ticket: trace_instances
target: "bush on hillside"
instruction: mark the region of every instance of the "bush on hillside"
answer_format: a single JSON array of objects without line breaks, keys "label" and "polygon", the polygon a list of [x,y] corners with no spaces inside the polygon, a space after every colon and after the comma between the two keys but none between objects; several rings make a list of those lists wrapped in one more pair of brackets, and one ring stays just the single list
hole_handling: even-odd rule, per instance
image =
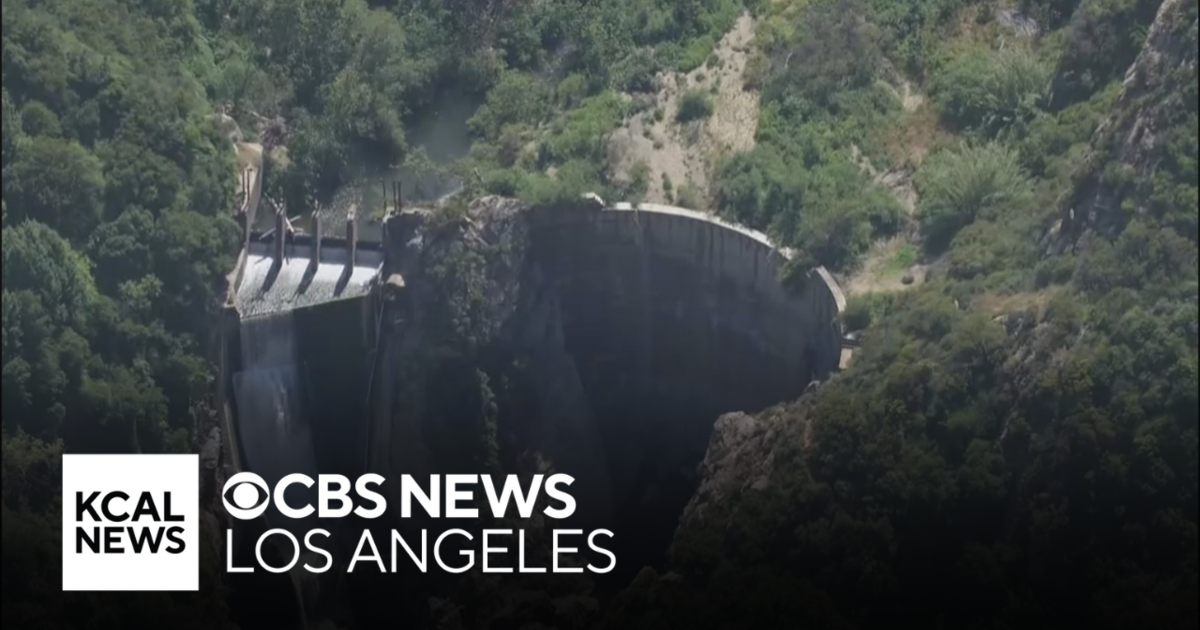
[{"label": "bush on hillside", "polygon": [[1001,145],[988,143],[984,145],[964,146],[960,149],[940,152],[930,157],[918,173],[915,184],[922,199],[918,211],[927,249],[933,251],[942,251],[960,230],[978,218],[992,220],[999,219],[1005,210],[1014,208],[1029,198],[1032,185],[1015,152]]},{"label": "bush on hillside", "polygon": [[1019,46],[1011,46],[995,51],[979,45],[954,56],[934,78],[931,91],[936,102],[949,122],[963,129],[976,129],[993,136],[1005,128],[1033,114],[1046,95],[1052,70],[1031,51]]},{"label": "bush on hillside", "polygon": [[677,121],[681,123],[685,123],[701,119],[706,119],[712,115],[714,107],[710,97],[701,90],[693,90],[683,95],[680,101],[678,110],[676,116]]}]

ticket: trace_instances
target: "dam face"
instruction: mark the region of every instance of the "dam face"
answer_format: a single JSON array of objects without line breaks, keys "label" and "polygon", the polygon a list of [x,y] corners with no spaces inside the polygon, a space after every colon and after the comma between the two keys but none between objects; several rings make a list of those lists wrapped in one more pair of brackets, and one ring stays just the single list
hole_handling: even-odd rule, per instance
[{"label": "dam face", "polygon": [[724,411],[752,411],[795,398],[812,379],[824,379],[837,368],[842,346],[837,318],[845,303],[840,290],[823,269],[814,270],[803,291],[796,293],[782,286],[779,274],[790,253],[775,248],[763,234],[721,222],[708,215],[678,208],[643,205],[637,210],[621,203],[610,209],[576,212],[538,211],[532,219],[531,258],[561,298],[573,354],[609,363],[613,373],[637,380],[655,395]]},{"label": "dam face", "polygon": [[[427,211],[389,213],[380,230],[381,242],[358,243],[356,226],[336,239],[315,231],[282,240],[252,230],[234,279],[226,316],[222,392],[238,468],[258,473],[271,485],[287,473],[383,474],[387,479],[450,472],[453,451],[473,448],[479,437],[461,431],[480,426],[479,410],[494,407],[499,448],[506,463],[531,453],[577,479],[572,488],[579,509],[569,527],[607,527],[616,533],[612,549],[622,560],[612,577],[624,582],[643,565],[660,565],[683,509],[697,487],[696,472],[719,414],[736,411],[752,412],[799,397],[812,381],[825,379],[838,369],[843,343],[838,318],[846,303],[834,280],[822,269],[812,270],[800,290],[784,288],[779,275],[790,254],[773,246],[764,235],[699,213],[673,207],[608,205],[594,197],[576,204],[531,208],[503,198],[478,199],[460,224],[469,226],[448,236]],[[431,307],[436,302],[481,303],[494,325],[470,341],[467,355],[444,339],[446,313]],[[453,241],[478,265],[463,286],[449,286],[435,251]],[[467,372],[496,398],[464,399],[446,380]],[[301,523],[267,512],[269,526],[304,530],[338,525]],[[399,506],[396,483],[383,487],[391,506]],[[520,379],[496,366],[523,365]],[[291,487],[300,505],[304,488]]]},{"label": "dam face", "polygon": [[673,535],[680,514],[697,486],[694,471],[708,447],[714,422],[721,414],[734,411],[754,412],[799,397],[811,381],[827,379],[839,366],[842,336],[837,317],[846,304],[839,287],[823,269],[813,270],[798,292],[781,285],[782,268],[791,253],[775,248],[763,234],[716,220],[710,215],[673,207],[619,204],[606,208],[599,202],[579,210],[537,209],[531,215],[528,262],[532,269],[522,282],[553,298],[559,319],[565,354],[571,357],[601,446],[600,469],[588,469],[576,450],[558,460],[574,461],[582,488],[597,477],[606,477],[618,555],[635,560],[625,567],[634,573],[642,564],[658,564]]}]

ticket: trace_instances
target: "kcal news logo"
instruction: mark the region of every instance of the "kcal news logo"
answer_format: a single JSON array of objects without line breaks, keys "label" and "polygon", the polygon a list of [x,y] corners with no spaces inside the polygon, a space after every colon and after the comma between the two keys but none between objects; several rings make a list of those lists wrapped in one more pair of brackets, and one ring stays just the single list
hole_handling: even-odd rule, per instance
[{"label": "kcal news logo", "polygon": [[199,476],[197,455],[63,455],[63,591],[197,591],[199,587]]}]

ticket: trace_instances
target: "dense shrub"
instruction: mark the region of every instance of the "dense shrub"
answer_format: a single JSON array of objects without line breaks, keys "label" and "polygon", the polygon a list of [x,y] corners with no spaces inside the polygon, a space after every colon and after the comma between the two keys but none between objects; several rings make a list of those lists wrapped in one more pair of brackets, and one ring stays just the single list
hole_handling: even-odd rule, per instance
[{"label": "dense shrub", "polygon": [[703,90],[694,90],[686,93],[680,99],[676,116],[676,120],[681,123],[685,123],[710,117],[714,107],[711,98]]},{"label": "dense shrub", "polygon": [[1065,29],[1065,45],[1056,70],[1051,104],[1056,109],[1081,101],[1113,80],[1121,78],[1135,58],[1143,43],[1147,28],[1153,20],[1162,0],[1082,0]]},{"label": "dense shrub", "polygon": [[1049,87],[1050,69],[1034,52],[1020,45],[1009,45],[998,51],[980,46],[974,46],[954,55],[933,79],[931,90],[934,98],[948,120],[962,129],[977,129],[991,135],[1031,116],[1044,98]]},{"label": "dense shrub", "polygon": [[918,211],[927,248],[934,251],[943,250],[958,231],[978,219],[1004,221],[1003,213],[1028,202],[1032,184],[1020,164],[1016,152],[997,144],[989,143],[940,152],[930,157],[919,171],[916,182],[921,199]]}]

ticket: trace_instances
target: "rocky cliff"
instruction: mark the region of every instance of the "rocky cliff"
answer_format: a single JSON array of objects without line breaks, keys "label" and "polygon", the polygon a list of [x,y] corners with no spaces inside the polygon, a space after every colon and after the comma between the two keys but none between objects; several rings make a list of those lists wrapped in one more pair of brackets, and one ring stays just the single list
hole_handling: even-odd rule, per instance
[{"label": "rocky cliff", "polygon": [[[1183,218],[1161,213],[1159,199],[1171,186],[1160,174],[1160,166],[1179,150],[1181,126],[1195,125],[1196,108],[1197,22],[1196,0],[1165,0],[1135,63],[1130,67],[1114,110],[1095,134],[1086,162],[1082,164],[1072,194],[1064,202],[1061,220],[1047,240],[1049,253],[1060,253],[1084,246],[1092,235],[1111,237],[1132,217],[1178,225]],[[690,578],[693,573],[711,572],[712,566],[687,566],[716,555],[710,549],[723,549],[727,557],[750,557],[752,547],[769,545],[772,533],[743,531],[743,522],[762,521],[763,503],[781,495],[772,486],[806,474],[802,471],[779,470],[782,461],[804,461],[782,454],[808,450],[820,418],[813,419],[808,396],[796,403],[755,414],[727,414],[717,422],[701,466],[699,486],[685,510],[672,547],[673,568]],[[1047,330],[1026,330],[1019,316],[1004,322],[1010,335],[1022,335],[1021,351],[1006,365],[1015,380],[1025,378],[1030,357],[1045,352]],[[757,513],[755,519],[739,519],[740,514]],[[1190,221],[1193,238],[1196,217],[1193,209]]]},{"label": "rocky cliff", "polygon": [[590,482],[606,477],[594,425],[574,361],[565,348],[560,315],[554,295],[544,289],[537,267],[525,264],[530,245],[526,219],[527,207],[509,198],[485,197],[457,210],[449,208],[417,213],[405,244],[406,306],[392,341],[394,376],[384,379],[399,388],[391,410],[392,452],[386,456],[394,474],[419,474],[510,469],[523,457],[540,457],[578,478],[598,519],[607,509],[604,484]]},{"label": "rocky cliff", "polygon": [[1160,7],[1141,52],[1126,74],[1119,97],[1112,112],[1095,133],[1090,150],[1079,170],[1073,191],[1063,202],[1061,221],[1052,231],[1048,249],[1054,254],[1085,246],[1090,235],[1112,236],[1120,231],[1127,221],[1136,216],[1165,223],[1196,240],[1196,216],[1178,216],[1164,208],[1173,184],[1160,175],[1160,167],[1165,160],[1178,159],[1177,154],[1186,150],[1188,124],[1191,128],[1193,161],[1197,108],[1196,78],[1197,64],[1197,0],[1165,0]]},{"label": "rocky cliff", "polygon": [[[404,275],[404,299],[392,309],[380,383],[392,392],[376,431],[374,466],[391,480],[408,473],[418,479],[431,474],[463,473],[572,474],[579,508],[573,523],[544,523],[538,506],[534,521],[494,525],[526,530],[526,565],[547,566],[550,561],[549,528],[611,526],[612,506],[603,449],[574,358],[566,347],[559,304],[537,265],[530,262],[529,207],[509,198],[485,197],[464,206],[412,211],[391,225],[396,272]],[[420,576],[404,584],[375,584],[387,605],[358,612],[359,623],[388,622],[402,606],[425,626],[446,629],[503,627],[580,627],[599,610],[592,582],[586,576],[538,575],[496,576],[481,573],[479,566],[461,577]],[[449,525],[424,519],[419,512],[398,526],[403,531],[429,528],[432,536]],[[516,560],[494,553],[492,562],[514,566]],[[397,592],[409,592],[409,603],[400,603]],[[559,560],[582,566],[582,558]]]}]

